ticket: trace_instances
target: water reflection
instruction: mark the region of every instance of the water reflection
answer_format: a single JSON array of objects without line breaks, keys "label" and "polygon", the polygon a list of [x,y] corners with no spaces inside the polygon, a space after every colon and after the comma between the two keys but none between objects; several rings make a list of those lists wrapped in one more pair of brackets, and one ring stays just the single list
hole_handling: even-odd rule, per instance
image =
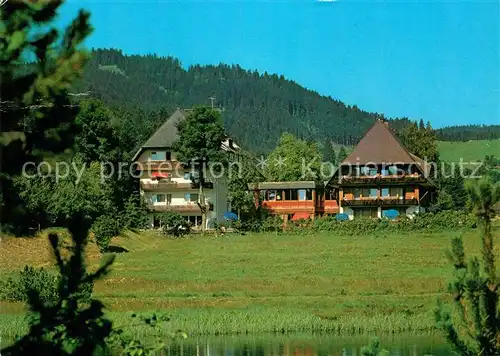
[{"label": "water reflection", "polygon": [[[368,335],[347,337],[333,336],[296,335],[276,336],[261,335],[263,336],[231,336],[204,338],[191,338],[181,343],[171,343],[164,352],[169,356],[360,356],[361,347],[368,344],[372,336]],[[439,335],[382,335],[380,339],[384,348],[390,351],[390,356],[422,356],[426,355],[441,356],[449,356],[454,354]]]}]

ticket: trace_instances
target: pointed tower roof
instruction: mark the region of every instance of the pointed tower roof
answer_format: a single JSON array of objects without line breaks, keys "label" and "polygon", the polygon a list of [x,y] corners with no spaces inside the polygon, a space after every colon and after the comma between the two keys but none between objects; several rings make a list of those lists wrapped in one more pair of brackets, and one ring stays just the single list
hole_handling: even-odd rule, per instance
[{"label": "pointed tower roof", "polygon": [[408,164],[415,163],[420,164],[421,159],[411,154],[401,143],[389,127],[387,123],[381,120],[377,120],[351,153],[342,161],[341,165],[364,165],[369,163],[376,164],[382,164],[401,163]]}]

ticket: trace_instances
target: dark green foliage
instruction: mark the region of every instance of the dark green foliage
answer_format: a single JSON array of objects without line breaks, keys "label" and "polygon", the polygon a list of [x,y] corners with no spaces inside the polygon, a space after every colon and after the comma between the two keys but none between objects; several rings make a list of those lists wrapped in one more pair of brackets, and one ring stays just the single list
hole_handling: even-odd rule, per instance
[{"label": "dark green foliage", "polygon": [[[369,113],[329,97],[322,96],[278,75],[246,70],[237,65],[196,65],[184,69],[178,59],[170,57],[125,55],[120,50],[108,49],[95,50],[85,70],[84,77],[74,89],[80,91],[93,90],[109,107],[120,107],[123,126],[122,135],[130,137],[126,142],[135,143],[135,148],[178,107],[189,108],[195,105],[206,105],[210,103],[208,96],[216,96],[215,105],[223,110],[222,117],[227,132],[242,146],[258,154],[265,154],[274,148],[281,133],[287,131],[302,139],[312,139],[320,143],[330,139],[337,143],[349,146],[355,145],[377,118],[384,118],[383,114]],[[406,118],[390,120],[391,127],[399,131],[405,128],[411,121]],[[457,130],[471,133],[468,139],[489,138],[476,129],[470,131],[467,126]],[[439,130],[440,139],[445,139],[454,127]],[[488,126],[483,130],[499,132],[498,127]],[[158,113],[163,109],[163,115]]]},{"label": "dark green foliage", "polygon": [[192,176],[193,183],[199,185],[199,197],[198,206],[200,207],[202,218],[201,229],[205,232],[206,225],[207,207],[205,199],[204,189],[206,178],[206,167],[212,163],[218,163],[227,164],[227,159],[226,154],[221,147],[223,141],[226,137],[220,116],[220,111],[204,107],[197,107],[182,121],[178,125],[179,139],[174,143],[172,148],[177,154],[177,160],[191,167],[194,173]]},{"label": "dark green foliage", "polygon": [[477,257],[470,258],[467,263],[462,238],[458,237],[452,240],[452,249],[448,255],[453,266],[454,278],[449,287],[456,313],[455,318],[448,307],[440,303],[436,311],[437,326],[444,332],[447,339],[460,355],[471,356],[492,356],[500,354],[500,317],[498,307],[499,298],[498,283],[496,272],[492,226],[491,220],[495,215],[493,207],[500,199],[500,184],[493,184],[490,179],[484,178],[477,182],[467,182],[466,188],[480,227],[482,243],[482,264]]},{"label": "dark green foliage", "polygon": [[438,129],[436,131],[437,138],[441,141],[458,141],[481,140],[491,140],[500,138],[500,125],[459,125],[457,126],[451,126]]},{"label": "dark green foliage", "polygon": [[476,226],[475,219],[471,215],[464,212],[452,211],[446,211],[438,213],[422,213],[417,215],[412,219],[402,216],[396,221],[391,221],[387,219],[358,218],[348,221],[337,221],[334,216],[327,216],[315,219],[312,230],[305,229],[311,231],[329,231],[344,235],[359,235],[376,233],[397,232],[425,231],[427,230],[431,231],[461,228],[471,229]]},{"label": "dark green foliage", "polygon": [[302,140],[289,133],[285,132],[281,136],[277,146],[269,155],[264,169],[264,174],[267,180],[272,181],[288,181],[311,180],[320,179],[320,175],[321,155],[316,143]]},{"label": "dark green foliage", "polygon": [[454,204],[453,200],[452,195],[447,192],[445,189],[439,191],[438,196],[436,202],[432,205],[431,210],[434,212],[438,212],[446,210],[453,210],[454,208]]},{"label": "dark green foliage", "polygon": [[380,344],[380,340],[377,338],[373,338],[370,342],[368,346],[366,346],[362,347],[361,352],[361,356],[389,356],[389,351],[386,350],[381,348]]},{"label": "dark green foliage", "polygon": [[[42,268],[38,269],[30,266],[25,266],[17,278],[10,278],[4,282],[0,282],[0,300],[13,301],[28,302],[29,294],[31,290],[39,295],[40,302],[46,305],[52,305],[57,302],[59,296],[58,291],[58,286],[60,282],[60,278],[56,275]],[[92,282],[81,284],[77,295],[82,303],[86,303],[90,302],[92,294],[93,286]]]},{"label": "dark green foliage", "polygon": [[170,235],[177,237],[190,233],[190,226],[186,219],[178,213],[174,212],[167,212],[160,215],[157,215],[157,217],[160,221],[164,233]]},{"label": "dark green foliage", "polygon": [[101,252],[106,252],[111,241],[111,239],[119,234],[121,229],[119,220],[113,216],[109,215],[101,215],[93,223],[90,231],[94,234],[94,238]]},{"label": "dark green foliage", "polygon": [[416,123],[412,123],[398,133],[404,146],[412,153],[428,162],[437,162],[439,158],[439,154],[437,148],[437,142],[436,135],[429,122],[426,127],[419,127]]},{"label": "dark green foliage", "polygon": [[323,146],[322,156],[323,162],[329,162],[333,164],[334,165],[336,165],[336,159],[337,159],[335,151],[332,145],[333,141],[329,138],[327,138],[324,143]]},{"label": "dark green foliage", "polygon": [[451,209],[458,210],[462,210],[467,209],[468,201],[468,196],[464,185],[466,178],[470,173],[470,171],[457,165],[456,166],[441,162],[442,169],[439,170],[435,181],[438,189],[438,197],[436,203],[432,208],[435,211]]},{"label": "dark green foliage", "polygon": [[49,237],[57,263],[59,282],[57,288],[57,297],[53,303],[45,304],[38,291],[31,286],[27,292],[27,301],[32,317],[28,333],[17,341],[14,345],[2,350],[2,355],[38,354],[49,355],[90,355],[98,348],[105,348],[105,338],[111,334],[111,322],[104,317],[104,306],[100,301],[92,299],[89,302],[83,298],[82,285],[90,285],[107,273],[113,260],[113,255],[95,272],[91,274],[87,273],[84,261],[84,250],[90,225],[88,219],[79,214],[75,214],[68,222],[67,226],[72,238],[73,243],[68,250],[69,257],[63,258],[59,237],[55,234],[50,234]]},{"label": "dark green foliage", "polygon": [[80,101],[79,106],[80,110],[76,118],[76,124],[78,128],[78,134],[75,138],[74,151],[81,161],[87,164],[95,161],[116,163],[123,158],[120,149],[120,143],[116,131],[112,126],[113,114],[103,103],[95,99]]},{"label": "dark green foliage", "polygon": [[340,165],[341,162],[346,158],[347,158],[347,154],[346,150],[344,146],[341,146],[339,150],[338,156],[337,159],[338,164]]},{"label": "dark green foliage", "polygon": [[261,225],[260,227],[260,231],[265,232],[275,232],[277,233],[283,230],[283,221],[281,217],[277,215],[270,215],[263,220]]},{"label": "dark green foliage", "polygon": [[17,278],[10,278],[4,282],[0,282],[0,300],[11,301],[17,301],[28,302],[28,291],[33,290],[38,294],[41,302],[45,304],[53,304],[57,297],[57,287],[58,281],[57,276],[42,268],[38,269],[26,265]]},{"label": "dark green foliage", "polygon": [[[39,1],[9,1],[2,5],[0,14],[0,91],[2,106],[2,122],[0,136],[0,185],[3,204],[0,207],[0,223],[4,227],[12,227],[16,233],[24,232],[22,209],[16,192],[12,185],[12,178],[19,174],[25,162],[40,162],[46,152],[61,153],[71,146],[76,127],[74,120],[76,109],[71,103],[67,94],[73,81],[80,76],[87,56],[80,48],[83,41],[91,31],[88,13],[81,11],[62,34],[51,24],[62,1]],[[30,65],[26,65],[27,58],[33,61]]]},{"label": "dark green foliage", "polygon": [[123,229],[128,228],[134,228],[143,229],[147,228],[149,224],[148,211],[147,207],[141,203],[140,198],[137,194],[132,194],[127,200],[124,205],[124,209],[121,214],[120,219],[120,224]]},{"label": "dark green foliage", "polygon": [[[237,65],[200,66],[194,65],[187,69],[183,69],[178,59],[153,55],[143,56],[126,56],[118,50],[102,49],[95,51],[85,70],[84,79],[74,88],[80,91],[93,90],[107,105],[148,112],[163,109],[170,113],[179,107],[188,108],[197,105],[206,105],[210,103],[208,97],[212,95],[216,97],[215,105],[223,110],[222,117],[227,132],[242,146],[258,154],[268,153],[274,147],[282,132],[287,131],[300,138],[323,142],[328,136],[335,142],[353,146],[380,115],[366,112],[354,106],[349,106],[339,101],[305,89],[294,82],[277,75],[246,70]],[[137,127],[149,125],[154,121],[159,125],[155,118],[146,116],[133,131],[141,130]]]},{"label": "dark green foliage", "polygon": [[131,356],[150,356],[157,355],[165,349],[166,343],[165,337],[172,339],[187,339],[187,334],[180,330],[173,332],[166,332],[166,327],[170,319],[166,314],[139,315],[134,312],[131,316],[131,320],[135,323],[127,326],[129,327],[137,325],[144,325],[148,326],[153,330],[161,334],[161,337],[149,346],[138,340],[132,337],[122,328],[114,328],[112,333],[107,340],[111,354],[117,354]]}]

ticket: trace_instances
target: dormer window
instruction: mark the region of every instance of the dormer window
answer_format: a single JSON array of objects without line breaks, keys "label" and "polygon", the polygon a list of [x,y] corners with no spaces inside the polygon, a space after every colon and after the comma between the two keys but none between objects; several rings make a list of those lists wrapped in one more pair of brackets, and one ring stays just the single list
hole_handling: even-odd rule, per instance
[{"label": "dormer window", "polygon": [[165,161],[166,159],[166,151],[152,151],[151,154],[151,160],[154,161]]}]

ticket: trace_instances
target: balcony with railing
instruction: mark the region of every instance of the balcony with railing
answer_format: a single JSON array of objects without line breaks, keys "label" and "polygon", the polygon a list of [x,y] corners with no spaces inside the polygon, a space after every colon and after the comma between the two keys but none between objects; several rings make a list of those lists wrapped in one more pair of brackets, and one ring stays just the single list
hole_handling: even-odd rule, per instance
[{"label": "balcony with railing", "polygon": [[344,184],[361,185],[365,184],[370,185],[380,185],[394,183],[425,183],[426,179],[421,174],[415,173],[413,174],[387,175],[375,174],[377,175],[348,175],[342,176],[340,180],[340,184]]},{"label": "balcony with railing", "polygon": [[322,212],[327,213],[331,213],[331,214],[340,212],[339,211],[339,205],[337,201],[338,200],[325,200],[324,202],[323,200],[320,207],[318,207],[318,210],[322,210]]},{"label": "balcony with railing", "polygon": [[[201,214],[201,210],[197,203],[193,202],[192,203],[180,205],[164,204],[166,203],[149,204],[148,207],[150,210],[158,212],[167,212],[172,211],[170,212],[187,213],[197,213]],[[212,203],[206,203],[207,210],[212,211],[214,207]]]},{"label": "balcony with railing", "polygon": [[[141,189],[145,191],[166,191],[180,189],[198,189],[200,184],[192,183],[181,183],[173,181],[160,181],[156,182],[149,183],[141,182]],[[207,182],[204,184],[204,188],[209,189],[213,189],[213,182]]]},{"label": "balcony with railing", "polygon": [[364,198],[358,198],[352,199],[344,198],[341,203],[342,206],[356,207],[385,206],[399,206],[414,205],[418,205],[418,200],[415,198],[411,198],[407,199],[400,197],[368,197]]},{"label": "balcony with railing", "polygon": [[315,208],[314,200],[266,200],[262,202],[262,206],[268,209],[273,211],[286,212],[292,212],[303,211],[314,212]]}]

